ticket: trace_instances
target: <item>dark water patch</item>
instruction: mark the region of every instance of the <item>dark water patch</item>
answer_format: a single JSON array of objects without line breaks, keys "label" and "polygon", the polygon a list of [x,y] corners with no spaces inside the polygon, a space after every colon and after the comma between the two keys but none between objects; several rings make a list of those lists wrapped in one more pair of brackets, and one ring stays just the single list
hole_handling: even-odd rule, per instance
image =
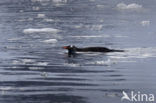
[{"label": "dark water patch", "polygon": [[25,72],[27,73],[21,72],[0,72],[1,75],[37,75],[37,73]]},{"label": "dark water patch", "polygon": [[7,67],[9,66],[4,67],[5,70],[20,71],[38,71],[42,72],[57,73],[72,73],[70,74],[75,73],[109,73],[118,72],[115,70],[107,70],[103,69],[105,70],[101,70],[85,69],[83,66],[80,70],[80,67],[76,67],[62,66],[43,66],[27,65],[13,65],[10,67],[11,66]]},{"label": "dark water patch", "polygon": [[44,86],[95,86],[95,84],[80,83],[66,82],[57,82],[43,81],[39,81],[33,80],[35,81],[13,81],[15,82],[11,81],[7,81],[1,82],[1,86],[9,86],[22,87],[26,87],[37,86],[35,87]]},{"label": "dark water patch", "polygon": [[85,98],[84,97],[71,95],[65,94],[40,94],[36,95],[18,95],[12,96],[10,95],[2,96],[3,99],[0,101],[3,103],[8,103],[14,101],[21,103],[29,103],[27,102],[32,103],[42,103],[40,102],[49,103],[87,103]]},{"label": "dark water patch", "polygon": [[47,77],[43,78],[29,78],[33,80],[33,79],[35,80],[39,80],[52,81],[56,81],[54,80],[59,81],[83,81],[81,82],[85,81],[89,81],[90,80],[83,78],[85,79],[81,78],[76,78],[62,77],[58,78],[56,77],[52,78]]}]

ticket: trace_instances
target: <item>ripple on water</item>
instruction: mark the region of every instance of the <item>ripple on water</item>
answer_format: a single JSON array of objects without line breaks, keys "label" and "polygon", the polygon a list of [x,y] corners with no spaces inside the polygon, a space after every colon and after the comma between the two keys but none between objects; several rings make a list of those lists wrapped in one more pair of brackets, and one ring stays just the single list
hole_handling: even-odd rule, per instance
[{"label": "ripple on water", "polygon": [[127,60],[126,59],[131,61],[135,59],[136,57],[136,59],[149,58],[156,57],[156,48],[154,47],[150,47],[146,48],[131,48],[125,49],[125,52],[121,53],[113,53],[108,56],[111,58],[123,60]]}]

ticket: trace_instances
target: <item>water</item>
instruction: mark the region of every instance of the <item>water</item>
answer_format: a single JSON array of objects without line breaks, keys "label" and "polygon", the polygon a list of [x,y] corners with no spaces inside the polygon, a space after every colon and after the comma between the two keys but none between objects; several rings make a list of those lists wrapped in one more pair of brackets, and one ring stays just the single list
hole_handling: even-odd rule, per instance
[{"label": "water", "polygon": [[[107,1],[101,0],[4,0],[0,0],[0,78],[0,103],[7,103],[11,102],[16,103],[106,103],[121,103],[122,91],[129,93],[133,91],[144,93],[149,93],[156,94],[156,81],[155,83],[156,74],[155,64],[156,58],[156,40],[155,32],[156,34],[155,26],[156,22],[155,17],[156,2],[153,0],[143,1],[145,0],[111,0]],[[74,57],[69,58],[66,51],[61,48],[62,46],[71,44],[79,47],[94,46],[103,46],[115,49],[123,49],[127,52],[119,53],[81,53]],[[126,99],[124,102],[128,102]]]}]

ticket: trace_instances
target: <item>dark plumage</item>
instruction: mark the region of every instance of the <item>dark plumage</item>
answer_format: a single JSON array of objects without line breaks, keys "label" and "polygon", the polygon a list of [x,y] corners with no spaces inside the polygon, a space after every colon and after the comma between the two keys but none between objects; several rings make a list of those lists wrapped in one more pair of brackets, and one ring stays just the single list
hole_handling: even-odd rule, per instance
[{"label": "dark plumage", "polygon": [[109,49],[105,47],[89,47],[83,48],[79,48],[75,46],[70,45],[68,46],[64,46],[63,48],[68,50],[68,55],[72,55],[76,53],[77,52],[105,52],[103,53],[110,52],[124,52],[124,50],[119,50]]}]

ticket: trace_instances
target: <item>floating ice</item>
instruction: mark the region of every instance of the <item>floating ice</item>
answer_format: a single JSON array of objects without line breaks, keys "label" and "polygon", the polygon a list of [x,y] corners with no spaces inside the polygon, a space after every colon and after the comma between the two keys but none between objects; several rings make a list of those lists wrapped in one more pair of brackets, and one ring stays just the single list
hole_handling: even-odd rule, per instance
[{"label": "floating ice", "polygon": [[33,6],[32,9],[36,11],[40,10],[40,7],[36,6]]},{"label": "floating ice", "polygon": [[49,64],[46,62],[37,62],[36,65],[39,66],[47,66]]},{"label": "floating ice", "polygon": [[103,25],[93,25],[92,28],[92,30],[101,30],[103,27]]},{"label": "floating ice", "polygon": [[34,19],[30,17],[26,20],[31,21]]},{"label": "floating ice", "polygon": [[80,65],[81,64],[71,63],[65,63],[64,66],[75,67],[79,67]]},{"label": "floating ice", "polygon": [[60,6],[64,5],[69,1],[67,0],[52,0],[52,3],[56,5],[54,6]]},{"label": "floating ice", "polygon": [[6,91],[14,89],[15,88],[6,86],[4,87],[0,87],[0,91]]},{"label": "floating ice", "polygon": [[47,43],[56,43],[57,41],[57,39],[47,39],[49,40],[45,40],[42,42]]},{"label": "floating ice", "polygon": [[87,25],[80,24],[73,26],[77,29],[81,28],[85,28],[93,30],[97,30],[97,31],[102,29],[103,27],[103,25],[99,24],[91,25]]},{"label": "floating ice", "polygon": [[85,27],[92,30],[97,30],[98,31],[102,29],[103,27],[103,25],[86,25]]},{"label": "floating ice", "polygon": [[98,8],[104,8],[105,6],[106,5],[102,5],[100,4],[95,6]]},{"label": "floating ice", "polygon": [[67,0],[51,0],[55,3],[67,3]]},{"label": "floating ice", "polygon": [[42,33],[40,32],[49,33],[58,33],[60,30],[52,28],[42,28],[38,29],[32,28],[28,28],[30,29],[25,29],[24,28],[23,33],[27,34],[32,33]]},{"label": "floating ice", "polygon": [[111,36],[107,35],[84,35],[82,36],[71,36],[69,37],[80,38],[100,38],[102,37],[107,38]]},{"label": "floating ice", "polygon": [[32,59],[22,59],[22,62],[25,63],[31,63],[35,61]]},{"label": "floating ice", "polygon": [[109,59],[107,60],[95,61],[96,62],[86,63],[89,64],[102,65],[107,65],[116,64],[117,61],[111,60]]},{"label": "floating ice", "polygon": [[22,59],[20,60],[14,60],[13,59],[12,64],[16,65],[21,64],[31,64],[36,61],[32,59]]},{"label": "floating ice", "polygon": [[30,0],[33,2],[46,2],[51,0]]},{"label": "floating ice", "polygon": [[141,24],[143,26],[149,26],[150,25],[150,21],[148,20],[144,21],[141,21],[140,25]]},{"label": "floating ice", "polygon": [[29,67],[30,70],[41,70],[45,68],[42,67]]},{"label": "floating ice", "polygon": [[45,14],[39,14],[38,13],[37,18],[45,18]]},{"label": "floating ice", "polygon": [[21,38],[15,38],[17,37],[8,39],[10,41],[15,41],[23,39]]},{"label": "floating ice", "polygon": [[117,3],[117,7],[116,5],[117,9],[122,10],[139,10],[143,8],[142,5],[136,4],[137,3],[128,4],[128,5],[124,3],[119,3],[118,5]]},{"label": "floating ice", "polygon": [[46,78],[48,75],[46,72],[42,72],[41,75],[42,76]]},{"label": "floating ice", "polygon": [[45,22],[54,22],[56,20],[50,19],[44,19]]},{"label": "floating ice", "polygon": [[21,13],[22,13],[25,11],[23,10],[18,11]]},{"label": "floating ice", "polygon": [[82,24],[78,24],[80,25],[75,25],[75,29],[76,27],[78,29],[83,27],[85,25]]}]

